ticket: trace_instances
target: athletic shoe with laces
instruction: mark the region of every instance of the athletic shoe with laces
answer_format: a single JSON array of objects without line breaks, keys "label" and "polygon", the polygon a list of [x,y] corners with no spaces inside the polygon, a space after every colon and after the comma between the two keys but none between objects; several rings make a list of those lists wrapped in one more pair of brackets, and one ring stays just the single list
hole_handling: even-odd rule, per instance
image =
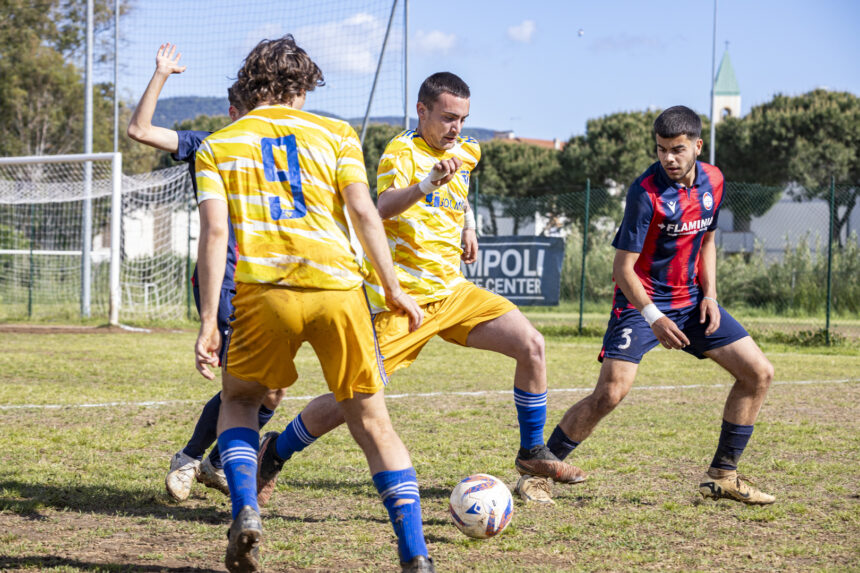
[{"label": "athletic shoe with laces", "polygon": [[775,497],[761,491],[751,485],[752,481],[734,471],[724,471],[717,477],[713,477],[710,470],[704,474],[699,482],[699,491],[703,498],[720,499],[728,499],[751,505],[767,505],[775,502]]},{"label": "athletic shoe with laces", "polygon": [[262,571],[259,561],[259,546],[262,536],[262,525],[259,513],[249,505],[245,505],[232,523],[227,533],[228,541],[225,559],[225,566],[230,573],[254,573]]},{"label": "athletic shoe with laces", "polygon": [[515,464],[517,471],[522,475],[542,476],[550,478],[557,482],[573,484],[585,481],[587,475],[582,470],[558,459],[545,445],[541,444],[530,449],[520,448]]},{"label": "athletic shoe with laces", "polygon": [[541,504],[554,505],[555,503],[552,497],[552,479],[542,476],[522,475],[519,479],[516,485],[515,490],[526,503],[532,502]]},{"label": "athletic shoe with laces", "polygon": [[407,562],[401,562],[402,573],[435,573],[435,567],[432,559],[426,556],[420,555]]},{"label": "athletic shoe with laces", "polygon": [[210,458],[206,457],[200,465],[197,476],[197,481],[208,487],[216,490],[228,496],[230,495],[228,483],[223,469],[215,467],[212,463]]},{"label": "athletic shoe with laces", "polygon": [[258,455],[257,492],[257,499],[260,506],[266,505],[275,489],[277,478],[286,460],[280,459],[276,451],[276,441],[280,432],[271,431],[266,433],[261,440]]},{"label": "athletic shoe with laces", "polygon": [[183,501],[187,499],[190,493],[193,482],[199,471],[200,461],[187,455],[182,451],[175,454],[171,459],[169,472],[165,479],[166,490],[175,501]]}]

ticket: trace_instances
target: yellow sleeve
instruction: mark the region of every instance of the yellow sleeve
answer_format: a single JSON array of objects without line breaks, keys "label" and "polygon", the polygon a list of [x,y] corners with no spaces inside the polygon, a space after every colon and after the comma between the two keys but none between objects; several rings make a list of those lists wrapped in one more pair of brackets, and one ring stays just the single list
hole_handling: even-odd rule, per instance
[{"label": "yellow sleeve", "polygon": [[411,186],[415,168],[410,148],[402,148],[398,149],[392,141],[381,156],[378,168],[377,181],[377,192],[381,193],[390,188],[399,189]]},{"label": "yellow sleeve", "polygon": [[355,183],[363,183],[368,186],[367,174],[364,162],[363,154],[360,142],[354,130],[351,126],[347,126],[338,151],[336,170],[336,175],[338,190],[341,191],[349,185]]},{"label": "yellow sleeve", "polygon": [[198,204],[210,199],[216,199],[227,202],[227,195],[223,180],[220,174],[211,148],[208,141],[204,141],[195,156],[195,167],[198,193],[197,194]]}]

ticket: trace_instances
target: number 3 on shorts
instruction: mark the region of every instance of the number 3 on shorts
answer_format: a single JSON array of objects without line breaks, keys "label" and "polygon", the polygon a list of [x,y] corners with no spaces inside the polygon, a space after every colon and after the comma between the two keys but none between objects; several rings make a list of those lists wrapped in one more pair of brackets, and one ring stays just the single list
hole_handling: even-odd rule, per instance
[{"label": "number 3 on shorts", "polygon": [[[291,134],[287,136],[278,138],[262,138],[261,143],[261,150],[265,177],[267,181],[276,182],[288,182],[293,205],[293,209],[284,209],[281,205],[281,197],[269,197],[270,214],[273,220],[302,218],[306,215],[307,209],[303,195],[300,168],[295,135]],[[276,164],[274,148],[284,148],[287,161],[287,170],[279,169]]]},{"label": "number 3 on shorts", "polygon": [[623,343],[618,345],[617,348],[620,350],[624,350],[630,347],[631,339],[630,335],[632,332],[632,328],[624,328],[621,333],[621,335],[624,339]]}]

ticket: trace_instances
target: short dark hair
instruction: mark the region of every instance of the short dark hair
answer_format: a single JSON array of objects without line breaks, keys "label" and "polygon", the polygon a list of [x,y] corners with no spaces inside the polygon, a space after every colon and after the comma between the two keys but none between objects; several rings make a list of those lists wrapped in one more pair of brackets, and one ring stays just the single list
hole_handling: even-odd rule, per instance
[{"label": "short dark hair", "polygon": [[449,72],[438,72],[426,78],[420,87],[418,94],[418,101],[422,103],[427,107],[431,107],[442,93],[448,93],[457,97],[466,99],[470,98],[470,91],[468,86],[461,78],[454,74]]},{"label": "short dark hair", "polygon": [[256,45],[246,58],[239,72],[235,90],[239,100],[246,104],[249,110],[258,106],[261,102],[286,103],[303,94],[325,84],[322,72],[303,49],[297,46],[292,35],[288,34],[276,40],[263,40]]},{"label": "short dark hair", "polygon": [[701,138],[702,123],[701,119],[697,113],[685,106],[673,106],[663,111],[657,118],[654,123],[654,130],[655,134],[663,138],[669,139],[684,135],[688,136],[692,141]]},{"label": "short dark hair", "polygon": [[241,100],[237,92],[237,82],[228,88],[228,102],[230,106],[234,107],[241,112],[247,112],[246,106]]}]

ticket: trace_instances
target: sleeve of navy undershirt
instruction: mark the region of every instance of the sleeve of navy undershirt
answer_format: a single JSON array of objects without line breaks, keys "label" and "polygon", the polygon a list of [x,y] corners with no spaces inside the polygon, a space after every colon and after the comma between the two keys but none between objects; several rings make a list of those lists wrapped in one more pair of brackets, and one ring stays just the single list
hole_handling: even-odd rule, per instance
[{"label": "sleeve of navy undershirt", "polygon": [[174,160],[179,161],[194,163],[196,153],[202,142],[212,132],[204,131],[177,130],[178,144],[177,152],[170,154]]},{"label": "sleeve of navy undershirt", "polygon": [[624,215],[620,226],[612,243],[614,248],[632,252],[641,252],[646,238],[653,214],[653,207],[649,193],[635,182],[628,191]]}]

